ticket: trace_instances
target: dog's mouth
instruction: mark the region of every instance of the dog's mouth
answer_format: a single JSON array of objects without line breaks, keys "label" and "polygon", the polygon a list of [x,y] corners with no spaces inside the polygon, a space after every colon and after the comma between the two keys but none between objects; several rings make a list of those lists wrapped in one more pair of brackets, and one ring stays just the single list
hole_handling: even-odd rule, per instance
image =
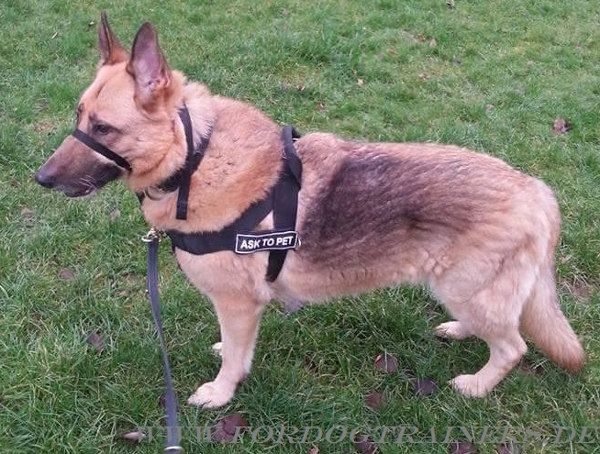
[{"label": "dog's mouth", "polygon": [[69,189],[61,190],[67,197],[72,198],[77,198],[90,197],[94,196],[97,192],[97,188],[93,187],[86,187],[88,188],[78,189]]},{"label": "dog's mouth", "polygon": [[37,173],[35,178],[38,183],[46,188],[55,190],[62,193],[70,198],[81,198],[94,195],[100,189],[108,183],[116,179],[123,173],[119,168],[113,165],[105,165],[95,168],[93,172],[86,172],[86,174],[78,176],[72,175],[66,176],[49,171],[44,167]]}]

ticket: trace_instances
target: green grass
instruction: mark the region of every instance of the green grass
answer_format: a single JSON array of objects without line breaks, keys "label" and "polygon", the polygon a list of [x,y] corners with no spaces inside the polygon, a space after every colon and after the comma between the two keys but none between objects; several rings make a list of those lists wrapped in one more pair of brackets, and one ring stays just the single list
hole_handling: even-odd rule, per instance
[{"label": "green grass", "polygon": [[[383,426],[410,425],[443,432],[447,426],[511,426],[549,432],[554,424],[579,428],[596,425],[600,419],[600,281],[600,32],[600,3],[584,0],[477,1],[457,0],[453,11],[441,0],[206,2],[176,0],[96,1],[1,0],[0,9],[0,393],[0,453],[160,453],[162,440],[131,446],[118,436],[138,426],[162,425],[164,414],[157,402],[163,390],[160,354],[144,292],[145,250],[138,238],[146,229],[134,196],[115,184],[93,200],[73,201],[35,186],[32,175],[72,126],[77,97],[92,79],[97,60],[96,25],[103,8],[122,42],[129,44],[143,20],[156,24],[170,65],[207,84],[216,93],[252,102],[282,124],[293,124],[299,131],[328,130],[347,137],[384,141],[436,141],[458,144],[503,158],[521,170],[544,179],[557,193],[564,221],[558,264],[561,301],[588,354],[589,362],[581,376],[568,376],[532,348],[525,361],[537,367],[536,374],[517,369],[485,400],[466,400],[445,385],[456,374],[478,369],[488,359],[485,345],[475,340],[446,343],[435,340],[430,329],[448,317],[421,289],[391,289],[304,310],[287,317],[277,306],[269,307],[262,325],[253,371],[230,405],[216,412],[181,407],[180,423],[187,427],[211,424],[229,412],[242,412],[253,426]],[[218,338],[218,325],[208,302],[185,281],[165,245],[161,253],[161,286],[164,322],[179,402],[218,371],[219,362],[208,350]],[[245,442],[232,446],[199,444],[188,431],[184,445],[190,453],[307,452],[312,446]],[[521,445],[524,453],[600,452],[598,433],[594,444],[543,445],[531,437]],[[447,453],[448,444],[381,445],[382,453]],[[399,358],[399,373],[384,375],[373,371],[373,358],[384,349]],[[441,390],[425,400],[414,396],[411,379],[431,376]],[[362,396],[376,389],[388,393],[390,402],[378,413],[367,409]],[[568,118],[574,129],[561,137],[550,133],[556,117]],[[347,440],[339,444],[317,443],[323,454],[353,451]],[[98,331],[105,341],[102,354],[86,342],[87,334]],[[495,453],[496,444],[478,444],[479,453]],[[73,280],[58,279],[63,267],[73,271]]]}]

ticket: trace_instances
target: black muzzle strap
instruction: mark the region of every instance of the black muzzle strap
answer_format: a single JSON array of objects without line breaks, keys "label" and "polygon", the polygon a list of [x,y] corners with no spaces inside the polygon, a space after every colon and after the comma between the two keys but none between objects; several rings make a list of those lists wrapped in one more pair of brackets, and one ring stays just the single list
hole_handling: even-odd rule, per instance
[{"label": "black muzzle strap", "polygon": [[88,135],[79,129],[75,129],[72,134],[72,136],[94,151],[102,155],[108,159],[112,161],[120,167],[124,169],[128,172],[131,172],[132,169],[130,165],[124,158],[117,154],[112,151],[105,146],[98,142]]}]

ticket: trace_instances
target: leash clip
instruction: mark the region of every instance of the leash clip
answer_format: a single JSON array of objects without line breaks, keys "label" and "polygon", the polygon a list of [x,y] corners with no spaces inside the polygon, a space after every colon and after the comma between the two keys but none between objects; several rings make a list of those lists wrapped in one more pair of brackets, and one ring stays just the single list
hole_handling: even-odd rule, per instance
[{"label": "leash clip", "polygon": [[150,243],[156,240],[160,242],[164,236],[165,235],[163,231],[157,230],[156,228],[152,227],[146,234],[141,237],[141,240],[145,243]]}]

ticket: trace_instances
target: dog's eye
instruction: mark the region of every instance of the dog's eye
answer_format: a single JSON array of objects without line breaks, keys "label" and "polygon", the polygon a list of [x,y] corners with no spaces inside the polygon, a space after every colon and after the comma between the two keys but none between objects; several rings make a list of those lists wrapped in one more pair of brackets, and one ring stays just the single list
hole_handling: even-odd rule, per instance
[{"label": "dog's eye", "polygon": [[97,133],[101,135],[105,135],[109,133],[112,129],[110,126],[103,124],[96,124],[94,127],[94,131]]}]

